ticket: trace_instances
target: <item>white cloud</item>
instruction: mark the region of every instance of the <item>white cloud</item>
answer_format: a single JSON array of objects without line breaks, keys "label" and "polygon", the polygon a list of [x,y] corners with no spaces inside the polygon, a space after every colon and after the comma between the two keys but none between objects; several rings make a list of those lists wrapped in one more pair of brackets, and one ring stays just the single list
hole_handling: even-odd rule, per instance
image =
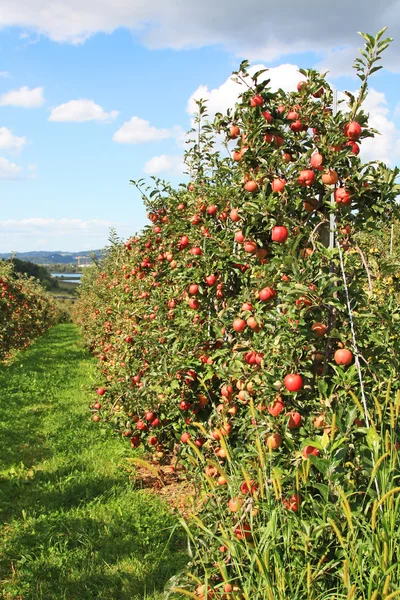
[{"label": "white cloud", "polygon": [[[238,55],[248,57],[252,60],[272,60],[293,52],[320,52],[324,54],[336,47],[353,46],[358,44],[356,30],[374,32],[385,25],[390,24],[389,34],[396,39],[400,39],[400,5],[398,0],[386,0],[377,12],[375,0],[365,0],[351,3],[345,0],[321,4],[321,0],[307,0],[307,4],[294,0],[283,0],[277,3],[270,0],[249,0],[245,3],[232,0],[202,0],[171,1],[157,0],[121,0],[117,2],[92,0],[65,0],[58,2],[51,0],[2,0],[2,10],[0,14],[0,27],[17,26],[43,34],[57,41],[80,43],[99,31],[109,33],[121,27],[131,30],[143,43],[152,48],[172,48],[177,49],[219,45]],[[399,71],[399,65],[393,60],[392,68]],[[392,53],[393,58],[399,52],[394,47]]]},{"label": "white cloud", "polygon": [[130,120],[125,122],[120,129],[115,132],[112,140],[119,143],[132,144],[138,144],[163,140],[172,137],[174,133],[174,129],[159,129],[149,124],[149,121],[144,120],[134,115]]},{"label": "white cloud", "polygon": [[367,98],[363,105],[363,110],[369,114],[369,126],[379,131],[381,135],[377,135],[373,138],[368,138],[362,141],[361,148],[361,155],[364,160],[380,160],[390,165],[394,165],[400,157],[400,131],[398,131],[394,122],[390,120],[385,94],[370,87]]},{"label": "white cloud", "polygon": [[8,78],[10,76],[8,71],[0,71],[0,77],[3,78]]},{"label": "white cloud", "polygon": [[[187,105],[187,113],[194,114],[198,108],[195,100],[207,100],[207,108],[208,114],[212,117],[216,112],[220,112],[224,113],[229,108],[233,107],[239,96],[246,88],[244,84],[237,83],[230,77],[222,84],[217,88],[209,90],[207,85],[201,85],[191,96]],[[298,72],[299,66],[292,64],[283,64],[277,67],[271,68],[259,78],[259,82],[267,79],[271,79],[270,85],[273,91],[281,88],[286,91],[295,90],[298,81],[305,78]],[[257,64],[248,69],[250,75],[267,67],[262,64]]]},{"label": "white cloud", "polygon": [[0,106],[13,106],[27,108],[38,108],[44,104],[43,88],[41,87],[30,89],[25,85],[17,90],[12,90],[0,96]]},{"label": "white cloud", "polygon": [[12,180],[21,179],[22,177],[23,168],[15,163],[8,161],[5,157],[0,157],[0,180]]},{"label": "white cloud", "polygon": [[25,137],[19,137],[14,135],[8,128],[4,127],[0,127],[0,150],[11,150],[16,152],[20,152],[24,147],[27,141]]},{"label": "white cloud", "polygon": [[93,100],[83,99],[78,100],[72,100],[53,108],[49,117],[49,121],[68,122],[104,121],[113,121],[118,115],[120,111],[112,111],[108,113],[99,105],[95,104]]},{"label": "white cloud", "polygon": [[162,154],[164,155],[156,156],[152,157],[149,161],[146,162],[143,169],[146,174],[153,175],[157,175],[161,173],[167,173],[171,175],[182,175],[185,170],[185,167],[182,156],[174,156],[168,155]]}]

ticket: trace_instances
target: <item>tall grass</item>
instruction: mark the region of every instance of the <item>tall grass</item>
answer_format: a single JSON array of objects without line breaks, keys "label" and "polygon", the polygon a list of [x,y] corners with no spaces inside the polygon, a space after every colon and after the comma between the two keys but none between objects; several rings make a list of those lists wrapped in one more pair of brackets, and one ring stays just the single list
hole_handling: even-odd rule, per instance
[{"label": "tall grass", "polygon": [[[350,392],[348,406],[334,414],[331,429],[320,438],[321,457],[294,457],[295,478],[288,489],[287,473],[276,467],[275,453],[267,449],[264,440],[256,435],[254,445],[244,454],[226,444],[226,463],[206,461],[218,471],[214,477],[204,474],[206,463],[199,451],[192,454],[203,483],[203,506],[185,525],[192,549],[191,574],[184,580],[172,582],[171,597],[210,598],[224,598],[252,600],[316,600],[341,599],[374,600],[400,597],[400,471],[398,435],[399,429],[400,393],[393,395],[389,386],[382,398],[375,398],[369,414],[370,429],[361,424],[354,428],[354,418],[363,418],[359,399]],[[239,499],[240,509],[232,513],[228,506],[229,499]],[[226,478],[226,484],[217,485],[219,474]],[[242,492],[245,481],[250,492]]]}]

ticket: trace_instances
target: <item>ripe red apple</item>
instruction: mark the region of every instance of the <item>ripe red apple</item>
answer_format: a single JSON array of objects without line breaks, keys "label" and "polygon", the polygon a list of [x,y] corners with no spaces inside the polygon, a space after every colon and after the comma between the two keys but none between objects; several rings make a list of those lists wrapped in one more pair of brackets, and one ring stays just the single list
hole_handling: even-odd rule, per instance
[{"label": "ripe red apple", "polygon": [[258,332],[261,328],[259,324],[253,316],[252,316],[248,318],[246,322],[247,324],[253,331]]},{"label": "ripe red apple", "polygon": [[274,450],[278,449],[282,444],[282,438],[280,434],[278,433],[274,433],[272,434],[268,434],[266,437],[266,444],[269,449]]},{"label": "ripe red apple", "polygon": [[315,174],[312,170],[306,169],[308,170],[301,170],[299,174],[297,180],[299,184],[300,185],[304,187],[309,187],[314,183],[315,179]]},{"label": "ripe red apple", "polygon": [[252,537],[252,532],[250,524],[246,521],[244,521],[236,527],[234,531],[234,532],[236,536],[239,540],[244,540],[242,539],[250,540]]},{"label": "ripe red apple", "polygon": [[303,386],[303,381],[302,377],[298,374],[287,374],[284,378],[284,384],[286,388],[289,392],[297,392],[301,390]]},{"label": "ripe red apple", "polygon": [[284,189],[286,184],[286,180],[281,178],[277,178],[272,181],[271,186],[272,191],[276,193],[282,193]]},{"label": "ripe red apple", "polygon": [[282,158],[283,162],[287,164],[291,162],[293,157],[292,156],[290,153],[286,152],[285,151],[282,155]]},{"label": "ripe red apple", "polygon": [[136,435],[133,435],[129,441],[131,446],[131,448],[137,448],[139,445],[140,447],[140,436]]},{"label": "ripe red apple", "polygon": [[183,248],[187,247],[189,243],[189,238],[187,236],[183,236],[180,238],[179,245],[182,249]]},{"label": "ripe red apple", "polygon": [[258,93],[251,98],[250,103],[251,107],[255,107],[260,106],[264,103],[264,100]]},{"label": "ripe red apple", "polygon": [[305,131],[307,128],[308,127],[304,124],[298,119],[297,119],[291,123],[290,128],[292,131],[297,132]]},{"label": "ripe red apple", "polygon": [[234,238],[237,243],[244,243],[245,238],[243,233],[240,229],[239,231],[236,231],[235,234]]},{"label": "ripe red apple", "polygon": [[346,349],[337,349],[334,355],[334,359],[336,363],[336,364],[341,365],[347,366],[351,363],[353,359],[353,355],[351,351]]},{"label": "ripe red apple", "polygon": [[312,155],[310,159],[310,163],[311,167],[317,170],[323,170],[324,167],[322,166],[323,162],[323,156],[319,153],[317,152]]},{"label": "ripe red apple", "polygon": [[323,183],[327,185],[335,185],[338,181],[338,175],[337,171],[329,169],[323,173],[323,174],[321,178]]},{"label": "ripe red apple", "polygon": [[271,123],[273,119],[271,114],[267,111],[263,111],[262,114],[268,123]]},{"label": "ripe red apple", "polygon": [[315,322],[312,326],[311,328],[317,337],[322,337],[326,334],[327,328],[328,327],[324,324],[319,322]]},{"label": "ripe red apple", "polygon": [[181,400],[179,404],[179,406],[180,410],[185,411],[189,410],[191,408],[192,404],[186,400]]},{"label": "ripe red apple", "polygon": [[106,390],[102,387],[99,387],[96,391],[97,394],[101,396],[104,395]]},{"label": "ripe red apple", "polygon": [[[323,95],[324,91],[324,88],[322,87],[314,93],[311,95],[315,98],[319,98]],[[326,109],[329,110],[331,109]],[[324,111],[325,113],[325,110]]]},{"label": "ripe red apple", "polygon": [[259,299],[262,301],[269,301],[273,299],[276,295],[275,291],[270,287],[267,287],[262,289],[259,293]]},{"label": "ripe red apple", "polygon": [[284,226],[274,226],[272,229],[272,241],[276,242],[280,244],[285,243],[288,237],[288,231],[286,227]]},{"label": "ripe red apple", "polygon": [[283,411],[285,405],[284,404],[282,398],[278,397],[280,398],[275,399],[272,405],[271,405],[267,407],[268,413],[272,416],[276,417],[277,416]]},{"label": "ripe red apple", "polygon": [[247,494],[251,494],[252,495],[257,491],[259,486],[258,485],[253,479],[248,480],[250,481],[245,481],[241,484],[240,489],[241,493],[245,495]]},{"label": "ripe red apple", "polygon": [[339,187],[335,190],[334,195],[335,200],[338,204],[342,204],[347,206],[351,204],[352,200],[352,196],[345,187]]},{"label": "ripe red apple", "polygon": [[267,249],[265,248],[258,248],[255,254],[258,259],[265,262],[265,259],[267,255]]},{"label": "ripe red apple", "polygon": [[154,412],[150,411],[146,411],[144,415],[145,420],[148,421],[152,421],[155,417]]},{"label": "ripe red apple", "polygon": [[234,331],[238,332],[242,332],[246,326],[246,322],[243,319],[239,318],[235,318],[232,325]]},{"label": "ripe red apple", "polygon": [[250,254],[254,254],[257,250],[257,243],[254,241],[249,240],[244,242],[244,251]]},{"label": "ripe red apple", "polygon": [[360,148],[358,144],[354,141],[350,140],[346,142],[345,145],[346,146],[351,148],[351,152],[355,155],[358,155],[360,152]]},{"label": "ripe red apple", "polygon": [[242,499],[238,497],[233,497],[235,498],[230,498],[230,500],[228,502],[228,508],[230,512],[238,512],[240,509],[243,503]]},{"label": "ripe red apple", "polygon": [[92,418],[92,419],[94,422],[98,422],[102,419],[101,418],[99,414],[94,414]]},{"label": "ripe red apple", "polygon": [[198,284],[191,284],[189,287],[189,292],[191,295],[195,295],[199,292],[199,288]]},{"label": "ripe red apple", "polygon": [[299,508],[301,504],[301,498],[299,494],[293,494],[288,500],[283,498],[282,502],[285,508],[294,512],[298,512]]},{"label": "ripe red apple", "polygon": [[213,215],[216,214],[217,210],[218,210],[216,205],[211,205],[207,208],[207,212],[209,215]]},{"label": "ripe red apple", "polygon": [[258,190],[258,186],[259,187],[257,182],[253,180],[250,180],[246,182],[244,187],[246,191],[251,192],[249,193],[254,193]]},{"label": "ripe red apple", "polygon": [[297,85],[297,89],[299,92],[303,89],[304,89],[308,87],[308,82],[305,80],[300,80]]},{"label": "ripe red apple", "polygon": [[316,448],[312,446],[308,445],[304,447],[302,453],[303,457],[308,459],[309,455],[319,456],[320,455],[320,451]]},{"label": "ripe red apple", "polygon": [[210,275],[205,277],[205,281],[207,284],[207,285],[211,286],[215,285],[216,281],[217,281],[217,277],[214,275]]},{"label": "ripe red apple", "polygon": [[181,435],[181,439],[180,437],[182,443],[187,443],[191,437],[189,433],[185,432]]},{"label": "ripe red apple", "polygon": [[238,209],[234,208],[230,210],[230,217],[233,222],[237,222],[241,220]]},{"label": "ripe red apple", "polygon": [[361,127],[359,123],[355,121],[354,121],[347,123],[344,128],[344,132],[345,136],[352,140],[358,140],[360,136],[362,131]]},{"label": "ripe red apple", "polygon": [[287,413],[288,420],[287,425],[289,429],[296,429],[300,427],[302,422],[302,418],[300,414],[301,413],[294,411],[291,412]]},{"label": "ripe red apple", "polygon": [[190,298],[188,302],[189,309],[190,308],[196,310],[200,307],[200,304],[198,300],[194,298]]},{"label": "ripe red apple", "polygon": [[246,302],[242,304],[241,310],[244,311],[251,311],[253,310],[253,306],[250,303]]},{"label": "ripe red apple", "polygon": [[202,249],[200,247],[196,246],[191,248],[190,253],[194,255],[199,256],[202,254]]},{"label": "ripe red apple", "polygon": [[238,126],[233,126],[235,125],[231,126],[229,132],[229,136],[231,139],[235,139],[239,137],[240,133],[240,130]]}]

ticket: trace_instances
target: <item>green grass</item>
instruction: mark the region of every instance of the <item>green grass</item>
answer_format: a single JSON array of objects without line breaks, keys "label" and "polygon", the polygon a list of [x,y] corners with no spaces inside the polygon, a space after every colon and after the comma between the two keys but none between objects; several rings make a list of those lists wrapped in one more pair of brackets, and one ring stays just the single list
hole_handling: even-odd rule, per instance
[{"label": "green grass", "polygon": [[63,324],[53,328],[24,353],[18,354],[10,366],[0,366],[0,598],[6,600],[128,600],[159,599],[166,580],[183,567],[186,561],[182,537],[177,528],[177,520],[158,499],[135,488],[124,470],[124,458],[133,455],[127,444],[102,425],[91,421],[86,407],[95,400],[95,394],[87,390],[96,386],[94,361],[79,344],[79,335],[74,324]]}]

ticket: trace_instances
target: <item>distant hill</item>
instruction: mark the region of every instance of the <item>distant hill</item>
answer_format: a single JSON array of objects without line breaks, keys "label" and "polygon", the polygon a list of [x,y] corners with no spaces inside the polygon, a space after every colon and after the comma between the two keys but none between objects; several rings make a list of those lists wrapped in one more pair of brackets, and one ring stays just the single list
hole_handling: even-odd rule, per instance
[{"label": "distant hill", "polygon": [[[60,264],[77,264],[77,257],[86,257],[90,258],[91,254],[95,254],[98,259],[101,256],[102,250],[94,250],[92,251],[83,251],[71,252],[55,251],[51,252],[47,251],[17,252],[13,255],[22,260],[31,262],[35,264],[45,265],[57,263]],[[11,259],[12,253],[0,253],[0,259]]]}]

